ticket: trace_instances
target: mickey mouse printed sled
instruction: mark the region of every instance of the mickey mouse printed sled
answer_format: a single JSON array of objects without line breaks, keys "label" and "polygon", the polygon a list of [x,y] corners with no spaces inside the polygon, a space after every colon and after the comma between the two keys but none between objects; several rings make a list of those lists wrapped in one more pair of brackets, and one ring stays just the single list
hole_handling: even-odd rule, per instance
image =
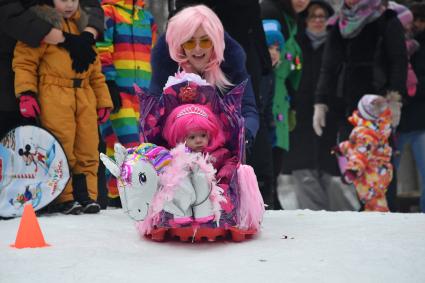
[{"label": "mickey mouse printed sled", "polygon": [[67,158],[62,147],[52,134],[42,128],[35,126],[28,125],[18,127],[10,131],[1,139],[0,146],[0,217],[8,218],[22,215],[25,203],[31,203],[35,211],[39,210],[47,205],[60,195],[69,180],[70,176]]}]

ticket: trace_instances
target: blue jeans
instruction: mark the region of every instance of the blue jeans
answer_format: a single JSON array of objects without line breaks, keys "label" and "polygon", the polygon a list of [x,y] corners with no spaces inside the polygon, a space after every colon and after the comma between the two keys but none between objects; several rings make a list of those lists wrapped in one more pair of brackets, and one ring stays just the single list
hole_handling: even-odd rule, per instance
[{"label": "blue jeans", "polygon": [[[403,148],[406,144],[410,144],[415,162],[419,172],[421,180],[421,192],[420,203],[421,211],[425,214],[425,131],[414,131],[412,132],[404,133],[400,133],[398,140],[398,148],[402,153]],[[399,154],[395,159],[395,163],[398,169],[400,162],[401,157]]]}]

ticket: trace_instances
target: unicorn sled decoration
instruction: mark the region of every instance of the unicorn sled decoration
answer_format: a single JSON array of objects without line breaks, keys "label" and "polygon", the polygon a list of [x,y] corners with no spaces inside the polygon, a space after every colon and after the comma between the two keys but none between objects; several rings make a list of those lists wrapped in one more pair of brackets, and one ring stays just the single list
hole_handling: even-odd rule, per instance
[{"label": "unicorn sled decoration", "polygon": [[264,211],[264,205],[253,170],[250,166],[242,164],[244,157],[244,123],[241,113],[241,100],[246,82],[236,87],[222,98],[214,88],[196,75],[180,73],[174,77],[170,77],[160,98],[140,93],[143,107],[140,118],[142,139],[146,142],[135,148],[126,149],[120,144],[115,145],[114,160],[101,153],[101,159],[107,168],[118,180],[118,188],[124,211],[136,221],[140,234],[156,241],[178,238],[182,241],[215,241],[216,239],[229,237],[234,241],[242,241],[258,232]]}]

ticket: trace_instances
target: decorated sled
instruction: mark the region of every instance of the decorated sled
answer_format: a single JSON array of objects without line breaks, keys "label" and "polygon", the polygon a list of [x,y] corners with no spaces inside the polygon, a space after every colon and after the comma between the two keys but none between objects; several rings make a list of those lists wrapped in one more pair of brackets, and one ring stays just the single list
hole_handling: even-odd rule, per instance
[{"label": "decorated sled", "polygon": [[27,125],[15,128],[9,132],[1,139],[0,148],[0,217],[8,218],[22,215],[25,203],[31,203],[35,211],[39,210],[47,205],[57,197],[64,189],[70,177],[67,158],[61,145],[50,133],[40,127]]},{"label": "decorated sled", "polygon": [[[175,239],[182,241],[214,241],[218,239],[230,238],[234,241],[242,241],[258,232],[264,211],[264,204],[258,186],[254,172],[250,166],[243,164],[245,147],[244,138],[244,121],[241,115],[241,100],[246,82],[237,86],[222,98],[215,89],[197,76],[192,74],[171,78],[164,89],[162,96],[158,97],[141,94],[141,134],[145,142],[136,148],[126,149],[119,144],[115,146],[115,161],[101,153],[101,159],[112,174],[118,178],[118,186],[123,208],[136,222],[141,234],[156,241]],[[194,183],[207,180],[211,187],[207,196],[196,196],[192,206],[194,213],[207,197],[212,201],[214,209],[214,218],[200,221],[197,217],[190,221],[181,221],[178,217],[178,208],[173,208],[173,196],[180,192],[168,189],[170,183],[174,184],[183,180],[173,173],[175,168],[181,166],[177,161],[181,155],[185,154],[184,146],[171,149],[161,136],[166,118],[175,107],[187,103],[206,105],[217,115],[222,123],[226,141],[225,147],[236,156],[239,162],[227,189],[222,191],[214,177],[215,169],[207,162],[208,156],[186,157],[186,162],[197,163],[196,168],[202,168],[195,180],[191,177]],[[185,190],[184,185],[180,190]]]}]

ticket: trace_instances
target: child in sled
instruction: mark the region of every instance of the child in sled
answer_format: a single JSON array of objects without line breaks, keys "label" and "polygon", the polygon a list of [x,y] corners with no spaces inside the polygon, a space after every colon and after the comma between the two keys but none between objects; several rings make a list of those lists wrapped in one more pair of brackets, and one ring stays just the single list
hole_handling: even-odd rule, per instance
[{"label": "child in sled", "polygon": [[[233,207],[229,194],[229,185],[238,163],[238,158],[224,147],[225,141],[224,134],[219,121],[213,112],[206,105],[188,104],[183,104],[173,110],[167,118],[162,134],[170,147],[175,147],[179,144],[184,143],[187,148],[178,154],[174,158],[186,160],[183,164],[183,169],[189,173],[184,181],[176,187],[172,206],[183,204],[178,222],[191,222],[192,218],[199,223],[204,223],[214,219],[215,213],[222,209],[227,212],[231,211]],[[219,187],[218,192],[223,195],[222,201],[218,204],[213,203],[217,196],[209,194],[214,188],[216,182]],[[214,172],[215,169],[217,173],[209,176],[201,171],[207,171]],[[210,163],[214,169],[212,170],[206,169]],[[165,210],[169,209],[170,204],[165,204]],[[177,148],[172,154],[176,155]],[[168,211],[173,213],[176,217],[175,211]],[[206,162],[200,163],[204,158]]]}]

